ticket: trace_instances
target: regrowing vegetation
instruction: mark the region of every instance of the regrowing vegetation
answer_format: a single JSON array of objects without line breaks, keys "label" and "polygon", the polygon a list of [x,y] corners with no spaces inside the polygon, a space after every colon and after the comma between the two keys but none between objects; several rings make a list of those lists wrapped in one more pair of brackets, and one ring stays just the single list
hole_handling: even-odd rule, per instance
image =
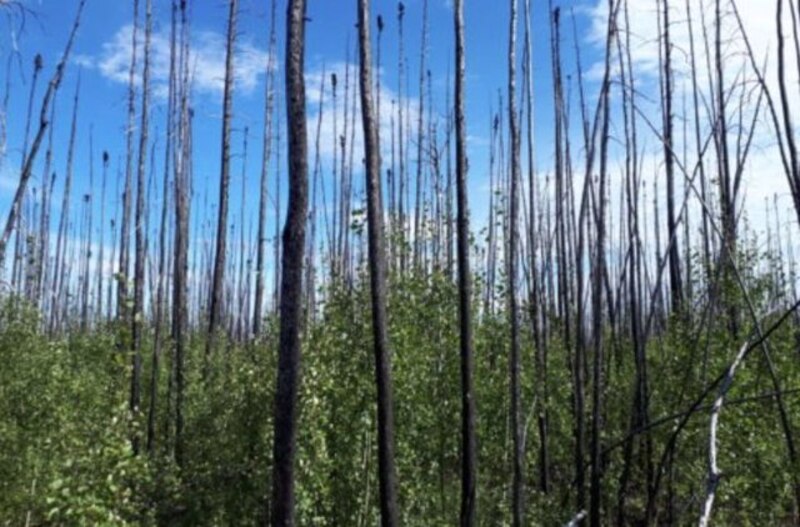
[{"label": "regrowing vegetation", "polygon": [[[795,119],[800,108],[800,3],[796,0],[757,1],[770,16],[769,38],[750,32],[742,11],[757,0],[641,0],[463,2],[336,0],[356,26],[342,41],[343,66],[309,76],[306,41],[327,24],[313,13],[322,0],[262,0],[264,57],[259,127],[241,126],[237,112],[237,41],[248,4],[224,0],[224,75],[217,124],[214,178],[198,182],[198,124],[196,80],[193,15],[205,2],[186,0],[124,0],[132,16],[126,87],[116,108],[96,108],[83,96],[75,49],[97,0],[72,0],[74,19],[52,29],[65,39],[57,54],[26,56],[13,44],[2,49],[5,70],[0,111],[0,164],[13,179],[0,208],[0,525],[384,525],[799,525],[800,516],[800,299],[796,253],[800,215],[800,166]],[[471,120],[471,28],[485,9],[506,9],[508,24],[494,30],[507,44],[507,56],[495,62],[496,82],[489,123]],[[14,43],[41,29],[38,2],[0,0],[0,12]],[[123,149],[110,152],[90,121],[97,111],[117,114]],[[748,187],[763,178],[779,183],[762,204],[748,198]],[[449,52],[448,71],[432,71],[431,43]],[[643,11],[656,18],[658,30],[644,36],[635,30]],[[431,10],[447,9],[449,24],[433,26]],[[154,87],[154,68],[167,68],[165,86]],[[168,41],[166,65],[153,51]]]}]

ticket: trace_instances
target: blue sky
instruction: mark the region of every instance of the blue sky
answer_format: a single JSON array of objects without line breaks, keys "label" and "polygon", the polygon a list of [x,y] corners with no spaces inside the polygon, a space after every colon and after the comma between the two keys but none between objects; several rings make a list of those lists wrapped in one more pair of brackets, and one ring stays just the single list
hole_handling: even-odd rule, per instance
[{"label": "blue sky", "polygon": [[[126,89],[132,0],[88,0],[73,56],[58,99],[54,165],[59,177],[55,196],[60,196],[65,164],[71,102],[79,70],[82,79],[73,200],[74,219],[81,194],[88,192],[89,130],[94,134],[96,184],[99,180],[101,154],[106,149],[112,158],[108,196],[115,192],[117,161],[125,155]],[[498,110],[500,95],[506,100],[509,1],[467,0],[465,9],[467,48],[467,111],[470,166],[470,196],[475,226],[485,223],[488,188],[488,158],[491,115]],[[0,89],[6,85],[8,59],[13,50],[19,51],[11,67],[7,156],[0,173],[0,211],[5,216],[16,181],[33,56],[42,52],[45,65],[33,109],[38,109],[44,84],[62,51],[76,8],[77,0],[21,0],[37,17],[27,17],[24,33],[0,36]],[[202,215],[205,195],[210,203],[216,202],[220,166],[221,106],[227,2],[220,0],[193,0],[192,43],[196,63],[193,105],[196,114],[194,139],[195,197],[193,216]],[[248,214],[255,214],[261,151],[264,86],[269,27],[269,0],[241,0],[236,63],[238,74],[234,106],[234,156],[230,222],[237,226],[241,188],[243,130],[249,126],[250,151],[245,169]],[[321,72],[336,71],[342,83],[350,43],[350,64],[354,64],[356,4],[354,0],[309,0],[307,34],[308,119],[312,156]],[[604,0],[555,1],[562,9],[562,54],[565,78],[572,76],[572,110],[577,115],[572,18],[573,10],[591,109],[601,63],[605,19]],[[550,42],[547,2],[532,0],[531,24],[533,37],[538,179],[543,182],[552,163],[552,108]],[[651,112],[658,99],[656,17],[653,0],[630,0],[634,66],[641,103]],[[430,0],[428,69],[432,71],[433,99],[440,121],[444,115],[448,72],[452,72],[453,26],[450,0]],[[778,193],[785,196],[786,185],[770,145],[773,136],[766,125],[752,157],[753,171],[745,177],[745,188],[754,218],[763,210],[763,199]],[[160,168],[164,138],[164,87],[170,4],[168,0],[154,0],[154,102],[151,137],[158,140],[156,166]],[[383,147],[388,149],[388,101],[397,98],[397,4],[393,1],[373,1],[372,18],[382,15],[386,24],[382,42]],[[774,59],[774,14],[758,0],[739,0],[738,5],[757,55]],[[405,51],[409,61],[406,93],[413,110],[417,104],[423,0],[406,0]],[[686,53],[688,47],[683,2],[675,2],[673,12],[677,91],[687,88]],[[643,166],[652,170],[647,183],[660,176],[658,139],[645,131],[641,140],[648,150]],[[332,126],[329,108],[322,126],[323,177],[330,173]],[[733,37],[726,48],[730,78],[743,66]],[[285,0],[278,0],[278,58],[283,58]],[[690,2],[693,10],[708,9],[708,0]],[[612,134],[620,135],[621,122],[612,123]],[[41,161],[32,186],[40,185]],[[611,171],[620,168],[612,152]],[[735,38],[737,29],[727,26],[726,33]],[[278,86],[283,87],[282,69],[279,63]],[[579,167],[581,152],[572,152]],[[519,43],[524,43],[521,19]],[[158,193],[150,205],[159,206]],[[285,168],[276,171],[285,179]],[[279,118],[283,121],[281,99]]]},{"label": "blue sky", "polygon": [[[108,150],[112,160],[112,175],[116,173],[116,160],[125,153],[124,128],[126,117],[126,87],[132,2],[121,0],[88,0],[73,56],[57,102],[55,167],[60,177],[64,172],[71,100],[79,70],[82,81],[76,157],[76,195],[86,192],[88,184],[89,128],[93,128],[97,175],[101,151]],[[497,111],[499,94],[507,98],[508,3],[482,0],[467,3],[467,107],[475,214],[484,202],[490,114]],[[39,106],[42,88],[62,50],[76,7],[76,1],[25,0],[26,5],[37,14],[27,18],[24,33],[0,41],[4,65],[13,46],[18,46],[21,68],[16,61],[11,69],[8,158],[0,178],[0,203],[5,211],[16,175],[9,170],[17,165],[33,57],[38,51],[46,60],[34,106]],[[221,81],[227,6],[222,0],[198,0],[193,3],[193,43],[199,60],[194,101],[196,114],[195,161],[198,199],[208,190],[214,202],[219,170]],[[241,0],[237,68],[241,70],[234,97],[234,152],[240,155],[244,127],[250,127],[250,150],[247,170],[248,186],[258,184],[263,114],[263,84],[269,28],[269,2],[265,0]],[[310,0],[308,8],[307,54],[309,125],[315,125],[317,84],[321,71],[339,70],[341,85],[348,44],[355,46],[355,1]],[[428,66],[432,73],[434,105],[439,114],[444,114],[448,72],[452,72],[452,9],[447,0],[429,0],[430,26]],[[536,99],[548,101],[537,114],[537,132],[543,157],[549,148],[550,92],[549,29],[543,4],[536,0],[532,19]],[[388,111],[387,98],[397,96],[397,4],[393,1],[373,2],[373,22],[379,13],[386,23],[382,43],[381,81],[385,88],[384,109]],[[423,0],[407,0],[404,25],[409,74],[406,97],[417,103]],[[165,71],[161,77],[156,73],[156,92],[151,134],[163,146],[165,100],[162,91]],[[168,0],[154,0],[155,39],[167,44],[170,10]],[[285,0],[278,0],[279,61],[282,57]],[[238,201],[242,159],[234,159],[234,204]],[[589,18],[577,14],[579,33],[587,35]],[[585,60],[591,60],[596,49],[587,45]],[[572,45],[565,47],[565,61],[570,61]],[[350,63],[356,63],[351,49]]]}]

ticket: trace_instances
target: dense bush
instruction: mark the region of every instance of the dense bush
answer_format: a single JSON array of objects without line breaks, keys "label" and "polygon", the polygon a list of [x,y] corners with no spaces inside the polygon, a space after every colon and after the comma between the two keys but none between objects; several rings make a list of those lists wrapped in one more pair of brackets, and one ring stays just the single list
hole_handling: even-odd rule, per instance
[{"label": "dense bush", "polygon": [[[205,378],[205,342],[194,338],[187,360],[185,465],[179,470],[172,457],[171,358],[167,347],[159,376],[157,431],[153,451],[132,456],[131,434],[145,435],[146,415],[132,416],[128,409],[129,355],[117,348],[118,332],[111,326],[65,340],[47,339],[38,329],[37,313],[8,301],[0,318],[0,525],[262,525],[268,513],[270,495],[273,395],[276,361],[276,321],[271,319],[264,339],[246,346],[220,342],[210,357]],[[324,310],[306,328],[298,441],[297,500],[299,525],[375,525],[378,520],[373,359],[368,290],[359,285],[328,291]],[[438,276],[394,278],[389,307],[396,393],[396,437],[401,516],[403,525],[456,525],[460,495],[460,411],[457,312],[457,291],[450,280]],[[714,516],[719,525],[773,525],[785,520],[792,508],[791,474],[765,353],[756,350],[739,373],[722,415],[720,465],[724,472]],[[699,314],[669,321],[669,331],[658,333],[648,344],[651,421],[671,416],[646,434],[636,435],[627,506],[630,517],[642,516],[647,494],[645,451],[650,448],[655,471],[675,426],[709,381],[722,372],[742,342],[722,327],[702,325]],[[555,322],[547,341],[549,442],[551,490],[547,495],[538,490],[538,373],[528,325],[523,344],[523,391],[526,445],[527,505],[531,522],[540,526],[564,523],[574,510],[573,412],[570,370],[573,350],[565,349]],[[503,314],[480,318],[475,329],[479,456],[479,514],[483,526],[509,523],[510,438],[508,420],[507,319]],[[659,505],[661,520],[681,524],[694,521],[705,491],[709,396],[681,434],[661,483]],[[634,367],[627,335],[618,335],[608,354],[605,477],[607,510],[614,514],[633,401]],[[793,330],[786,326],[770,339],[769,351],[792,423],[800,421],[800,369]],[[766,286],[760,296],[754,280],[754,298],[769,298]]]}]

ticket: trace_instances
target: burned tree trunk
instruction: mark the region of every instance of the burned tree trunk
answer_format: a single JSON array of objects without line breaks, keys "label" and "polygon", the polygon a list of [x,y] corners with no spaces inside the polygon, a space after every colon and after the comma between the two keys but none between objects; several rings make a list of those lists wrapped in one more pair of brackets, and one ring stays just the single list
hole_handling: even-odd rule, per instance
[{"label": "burned tree trunk", "polygon": [[662,33],[663,42],[662,47],[662,107],[664,156],[667,181],[667,221],[668,237],[670,241],[668,256],[672,310],[677,312],[681,311],[683,300],[683,289],[679,249],[678,224],[676,217],[675,186],[675,162],[673,148],[673,97],[672,58],[672,44],[670,38],[669,0],[661,0],[663,12],[661,19],[663,24]]},{"label": "burned tree trunk", "polygon": [[382,200],[377,122],[373,98],[371,42],[370,33],[369,0],[358,0],[358,18],[360,61],[360,91],[366,165],[366,181],[370,275],[376,380],[378,399],[378,446],[381,522],[384,527],[391,527],[398,524],[395,465],[394,460],[394,421],[391,364],[387,322],[386,299],[386,264],[384,242]]},{"label": "burned tree trunk", "polygon": [[473,356],[471,302],[471,275],[469,257],[469,217],[467,179],[468,166],[464,84],[465,80],[465,49],[463,0],[455,0],[454,9],[456,75],[455,84],[456,171],[457,215],[457,244],[459,299],[459,326],[461,365],[461,402],[462,406],[461,427],[461,502],[460,523],[461,527],[472,527],[476,522],[477,450],[475,430],[476,412],[473,388]]}]

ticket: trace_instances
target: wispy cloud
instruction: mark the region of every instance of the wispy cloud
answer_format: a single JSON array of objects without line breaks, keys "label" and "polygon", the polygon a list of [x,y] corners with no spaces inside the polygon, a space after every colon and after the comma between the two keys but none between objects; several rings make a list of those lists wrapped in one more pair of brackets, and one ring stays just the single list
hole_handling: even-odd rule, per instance
[{"label": "wispy cloud", "polygon": [[[314,146],[318,124],[320,139],[320,155],[325,158],[333,158],[335,145],[339,145],[336,138],[344,133],[345,122],[344,107],[348,105],[347,140],[349,145],[351,132],[355,132],[354,159],[357,163],[363,156],[363,147],[360,99],[360,91],[358,85],[358,65],[342,61],[313,69],[306,73],[306,96],[309,107],[308,126],[311,145]],[[397,93],[382,83],[380,89],[380,124],[379,131],[381,138],[382,156],[385,161],[389,160],[391,152],[392,121],[394,121],[396,135],[399,115],[399,105],[403,104],[403,120],[411,124],[411,135],[415,134],[419,112],[418,98],[398,97]],[[334,111],[332,85],[332,74],[337,78],[336,127],[334,127]],[[322,102],[323,120],[319,123],[320,102]],[[347,96],[348,100],[345,104],[345,83],[349,84]],[[353,121],[353,105],[354,101],[356,114]],[[443,130],[443,123],[438,127]]]}]

